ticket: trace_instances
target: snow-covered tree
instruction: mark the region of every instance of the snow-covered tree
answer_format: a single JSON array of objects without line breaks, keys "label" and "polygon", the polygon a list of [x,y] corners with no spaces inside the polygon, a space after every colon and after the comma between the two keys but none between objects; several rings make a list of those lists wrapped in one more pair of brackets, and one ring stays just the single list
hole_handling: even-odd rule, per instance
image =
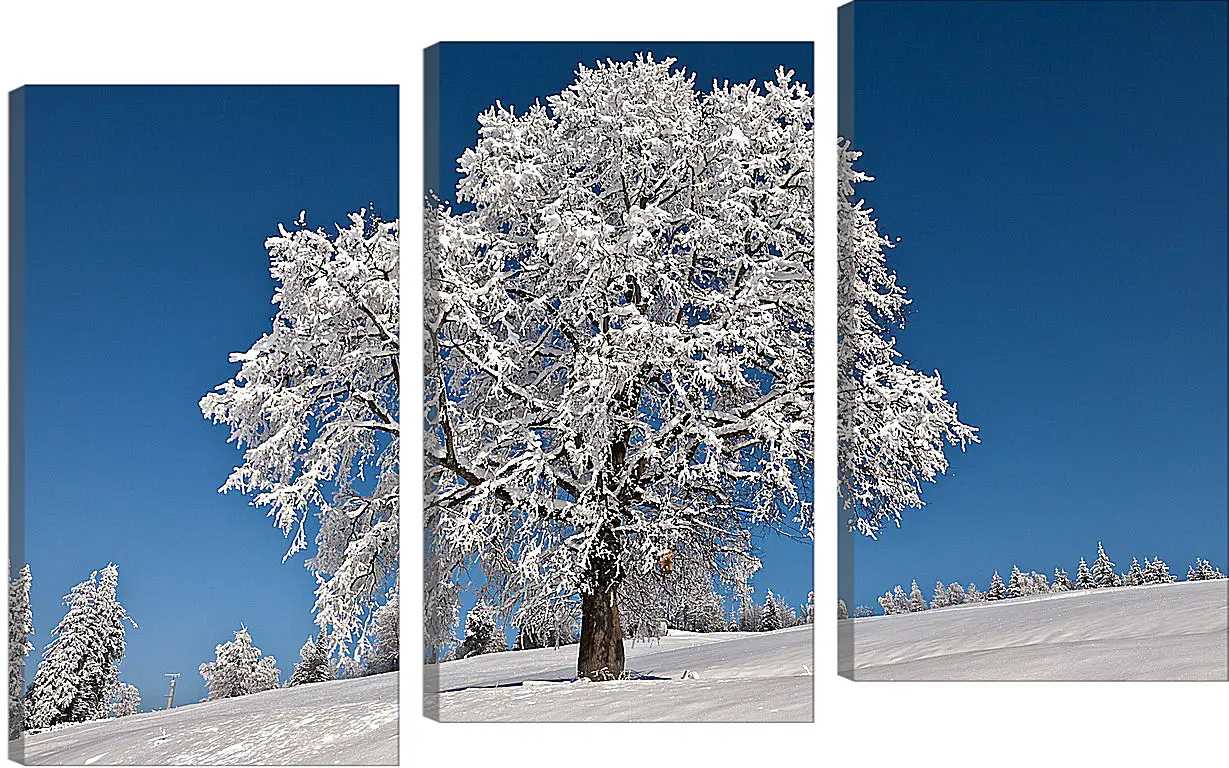
[{"label": "snow-covered tree", "polygon": [[814,623],[814,592],[809,590],[807,601],[803,608],[802,615],[804,623],[810,624]]},{"label": "snow-covered tree", "polygon": [[841,620],[849,618],[847,607],[843,599],[838,598],[837,613],[837,619]]},{"label": "snow-covered tree", "polygon": [[761,626],[761,631],[771,632],[783,627],[782,618],[778,610],[779,606],[779,601],[775,599],[773,592],[769,590],[766,595],[763,610]]},{"label": "snow-covered tree", "polygon": [[916,581],[917,580],[913,580],[908,601],[908,612],[918,612],[927,610],[927,603]]},{"label": "snow-covered tree", "polygon": [[1219,579],[1227,578],[1219,569],[1212,565],[1210,561],[1204,560],[1202,564],[1200,572],[1204,580]]},{"label": "snow-covered tree", "polygon": [[1145,583],[1171,583],[1176,581],[1176,576],[1172,575],[1169,570],[1168,566],[1159,556],[1150,561],[1145,560]]},{"label": "snow-covered tree", "polygon": [[109,716],[116,718],[132,715],[139,711],[141,700],[138,688],[134,685],[123,682],[118,682],[113,690],[109,700]]},{"label": "snow-covered tree", "polygon": [[993,574],[991,582],[986,595],[986,600],[1000,600],[1007,599],[1009,595],[999,574],[996,569]]},{"label": "snow-covered tree", "polygon": [[668,571],[659,563],[652,567],[630,569],[617,589],[621,625],[627,637],[655,635],[657,628],[663,620],[670,627],[691,631],[715,631],[720,624],[723,611],[722,598],[718,590],[727,585],[720,585],[705,560],[689,552],[680,551],[672,554]]},{"label": "snow-covered tree", "polygon": [[293,232],[279,225],[279,235],[266,239],[271,275],[277,284],[272,301],[278,308],[271,327],[247,352],[230,354],[230,362],[242,364],[235,376],[199,400],[203,416],[230,428],[230,440],[243,450],[243,463],[233,471],[220,490],[253,494],[252,506],[264,507],[291,542],[283,560],[309,547],[305,526],[309,517],[320,519],[314,555],[306,563],[317,577],[315,622],[326,631],[330,650],[360,658],[369,647],[374,614],[397,570],[399,526],[398,433],[399,267],[397,221],[385,222],[364,210],[349,216],[349,224],[330,236],[324,228],[309,229],[302,214]]},{"label": "snow-covered tree", "polygon": [[758,632],[763,631],[763,625],[764,611],[763,607],[755,603],[749,603],[742,608],[738,625],[739,631],[748,632]]},{"label": "snow-covered tree", "polygon": [[963,587],[958,582],[954,582],[948,585],[946,603],[951,606],[960,605],[968,601],[967,595]]},{"label": "snow-covered tree", "polygon": [[892,615],[897,613],[896,604],[893,595],[891,591],[888,591],[882,596],[876,599],[883,611],[883,615]]},{"label": "snow-covered tree", "polygon": [[950,605],[948,590],[946,586],[941,581],[937,581],[935,585],[931,601],[930,608],[941,608]]},{"label": "snow-covered tree", "polygon": [[1122,583],[1126,586],[1138,586],[1145,583],[1145,579],[1144,572],[1137,558],[1133,557],[1132,565],[1128,572],[1122,576]]},{"label": "snow-covered tree", "polygon": [[900,584],[894,587],[892,594],[892,599],[894,604],[895,612],[901,614],[910,612],[910,603],[909,596],[904,591]]},{"label": "snow-covered tree", "polygon": [[459,623],[461,586],[453,577],[453,570],[461,565],[463,558],[446,538],[427,528],[424,532],[425,548],[424,565],[423,612],[424,655],[426,663],[437,663],[443,660],[456,644],[455,631]]},{"label": "snow-covered tree", "polygon": [[1075,586],[1071,581],[1066,571],[1056,567],[1054,573],[1054,582],[1050,591],[1058,592],[1073,590]]},{"label": "snow-covered tree", "polygon": [[457,199],[468,211],[439,206],[425,211],[426,361],[424,408],[428,430],[426,523],[497,585],[500,610],[540,594],[580,594],[583,610],[578,672],[595,680],[619,675],[624,665],[617,589],[629,572],[656,565],[665,552],[689,549],[717,575],[751,559],[751,531],[769,529],[810,536],[813,415],[813,168],[812,95],[784,69],[763,84],[726,84],[702,94],[675,62],[638,54],[635,61],[580,67],[568,89],[518,112],[499,103],[479,116],[479,140],[460,157]]},{"label": "snow-covered tree", "polygon": [[1045,574],[1031,571],[1028,577],[1028,584],[1029,594],[1044,594],[1050,592],[1050,586],[1047,578]]},{"label": "snow-covered tree", "polygon": [[1097,583],[1083,558],[1081,557],[1077,573],[1076,586],[1077,589],[1090,589],[1097,588]]},{"label": "snow-covered tree", "polygon": [[986,596],[985,593],[979,590],[974,582],[970,582],[966,591],[966,602],[971,603],[981,602],[986,600]]},{"label": "snow-covered tree", "polygon": [[1016,564],[1014,564],[1007,588],[1007,598],[1016,598],[1028,594],[1024,582],[1024,576]]},{"label": "snow-covered tree", "polygon": [[399,670],[399,582],[395,582],[389,596],[383,605],[377,609],[374,618],[375,627],[374,636],[374,645],[366,664],[367,674],[381,674]]},{"label": "snow-covered tree", "polygon": [[507,651],[506,638],[496,625],[494,611],[492,607],[484,601],[480,600],[471,608],[466,617],[465,638],[457,649],[456,658],[460,659],[479,655]]},{"label": "snow-covered tree", "polygon": [[295,667],[285,687],[292,687],[304,684],[322,682],[335,679],[336,673],[328,655],[326,638],[323,630],[314,638],[309,637],[300,650],[300,661]]},{"label": "snow-covered tree", "polygon": [[869,606],[863,605],[858,605],[853,609],[852,616],[854,618],[862,618],[869,617],[874,615],[873,611]]},{"label": "snow-covered tree", "polygon": [[81,722],[108,716],[111,696],[118,682],[119,668],[125,652],[125,622],[137,628],[117,598],[118,566],[110,563],[105,569],[93,572],[87,580],[73,587],[63,600],[68,607],[66,615],[52,631],[53,639],[44,648],[27,703],[27,722],[31,728],[43,728],[67,722]]},{"label": "snow-covered tree", "polygon": [[837,363],[838,465],[839,495],[850,529],[874,538],[887,523],[899,526],[903,509],[922,506],[921,484],[947,471],[944,444],[964,446],[978,441],[976,429],[960,422],[937,371],[931,376],[915,370],[902,360],[892,328],[903,325],[903,310],[911,301],[886,262],[886,254],[895,244],[878,232],[878,224],[862,200],[855,201],[854,184],[872,181],[873,177],[852,167],[862,153],[850,149],[849,142],[838,139],[837,199],[838,203]]},{"label": "snow-covered tree", "polygon": [[260,649],[253,646],[251,636],[245,626],[235,633],[234,640],[215,646],[216,661],[200,665],[199,670],[209,691],[206,700],[210,701],[246,695],[272,689],[278,687],[280,672],[276,667],[276,659],[271,656],[262,656]]},{"label": "snow-covered tree", "polygon": [[1106,588],[1119,586],[1120,582],[1118,576],[1113,569],[1115,565],[1104,552],[1101,542],[1098,542],[1098,556],[1092,567],[1092,572],[1097,588]]},{"label": "snow-covered tree", "polygon": [[17,576],[9,579],[8,625],[8,659],[9,667],[8,690],[9,738],[14,739],[20,736],[25,719],[24,710],[24,670],[26,659],[34,647],[28,638],[34,631],[29,601],[29,593],[32,580],[29,565],[23,566]]},{"label": "snow-covered tree", "polygon": [[1215,567],[1210,562],[1197,557],[1195,565],[1188,568],[1187,581],[1222,579],[1226,577]]},{"label": "snow-covered tree", "polygon": [[580,619],[579,601],[572,599],[557,599],[548,601],[543,600],[531,605],[523,605],[513,614],[512,623],[517,632],[513,647],[517,650],[563,646],[578,642],[579,623]]}]

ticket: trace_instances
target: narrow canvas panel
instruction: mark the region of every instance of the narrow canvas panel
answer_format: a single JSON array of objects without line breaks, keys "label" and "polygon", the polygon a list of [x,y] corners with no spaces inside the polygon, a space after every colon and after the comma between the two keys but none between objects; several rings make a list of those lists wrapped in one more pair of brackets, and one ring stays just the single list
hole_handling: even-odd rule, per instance
[{"label": "narrow canvas panel", "polygon": [[1229,673],[1226,418],[1226,6],[1222,3],[981,3],[857,1],[839,8],[838,337],[839,592],[851,618],[838,624],[838,671],[853,680],[1225,680]]},{"label": "narrow canvas panel", "polygon": [[10,758],[25,764],[396,764],[398,739],[399,407],[398,89],[394,86],[27,86],[10,94],[10,330]]}]

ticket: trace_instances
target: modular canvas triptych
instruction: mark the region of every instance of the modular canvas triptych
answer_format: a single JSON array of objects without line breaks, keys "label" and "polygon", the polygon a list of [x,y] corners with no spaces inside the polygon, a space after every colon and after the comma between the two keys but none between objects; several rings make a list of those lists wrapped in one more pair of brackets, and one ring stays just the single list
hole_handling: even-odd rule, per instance
[{"label": "modular canvas triptych", "polygon": [[[822,722],[816,690],[868,681],[1229,680],[1227,350],[1225,3],[984,3],[857,0],[837,8],[838,50],[810,42],[441,42],[422,50],[424,88],[407,113],[423,129],[420,147],[403,142],[406,88],[392,85],[26,85],[9,93],[9,759],[28,765],[398,765],[402,722],[477,723]],[[405,234],[399,196],[403,154],[424,171]],[[409,407],[409,524],[401,527],[402,404]],[[817,57],[837,60],[836,105],[817,96]],[[403,580],[401,535],[423,533]],[[416,686],[401,701],[403,639]]]}]

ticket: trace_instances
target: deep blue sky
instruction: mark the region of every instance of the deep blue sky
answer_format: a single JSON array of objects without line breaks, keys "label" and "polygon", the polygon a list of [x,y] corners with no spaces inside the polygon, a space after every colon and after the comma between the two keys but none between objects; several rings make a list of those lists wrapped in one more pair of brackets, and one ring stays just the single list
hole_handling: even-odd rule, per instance
[{"label": "deep blue sky", "polygon": [[858,1],[855,6],[855,145],[865,152],[860,166],[878,179],[856,190],[877,211],[881,232],[904,239],[889,258],[915,302],[897,346],[917,368],[940,371],[964,421],[980,428],[981,443],[964,454],[949,449],[950,475],[924,490],[925,509],[905,512],[903,526],[856,545],[856,603],[870,604],[887,589],[915,578],[929,600],[936,579],[986,586],[993,571],[1075,569],[1081,556],[1092,562],[1100,540],[1121,571],[1136,557],[1160,555],[1181,578],[1197,555],[1226,568],[1226,3],[935,3]]},{"label": "deep blue sky", "polygon": [[25,376],[27,558],[33,571],[32,609],[37,632],[26,674],[30,680],[52,629],[64,613],[60,596],[109,562],[120,564],[120,599],[141,628],[130,631],[121,679],[139,686],[145,710],[165,705],[166,672],[181,672],[175,704],[196,702],[207,694],[197,666],[214,658],[214,648],[246,623],[258,648],[277,657],[284,682],[313,626],[314,580],[300,556],[281,564],[287,541],[244,496],[216,492],[242,455],[226,441],[229,429],[203,420],[196,402],[235,373],[227,353],[244,350],[271,326],[273,287],[263,240],[307,208],[310,224],[329,225],[373,200],[387,219],[398,216],[398,99],[396,87],[144,87],[108,88],[32,87],[25,91],[27,208]]},{"label": "deep blue sky", "polygon": [[[657,61],[674,56],[677,66],[697,74],[695,87],[703,92],[711,89],[713,78],[734,82],[773,79],[778,65],[795,70],[797,79],[811,86],[814,79],[813,52],[811,43],[604,43],[446,43],[439,45],[440,143],[438,170],[443,200],[455,201],[456,159],[478,139],[477,116],[499,100],[505,106],[515,105],[519,113],[537,100],[560,92],[574,81],[578,63],[592,68],[598,60],[632,60],[637,52],[651,51]],[[754,597],[760,602],[769,588],[795,606],[803,604],[813,587],[812,547],[770,534],[761,540],[763,566],[754,579]],[[466,610],[472,600],[462,603]]]}]

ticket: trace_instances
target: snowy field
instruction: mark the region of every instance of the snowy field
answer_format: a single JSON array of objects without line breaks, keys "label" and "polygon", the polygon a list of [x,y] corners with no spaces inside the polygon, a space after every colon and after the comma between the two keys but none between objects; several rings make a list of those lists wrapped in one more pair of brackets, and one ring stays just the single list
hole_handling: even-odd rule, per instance
[{"label": "snowy field", "polygon": [[853,647],[852,659],[843,656],[840,668],[857,680],[1225,680],[1229,674],[1229,579],[1061,593],[940,609],[904,615],[870,617],[842,622],[841,633],[852,632],[852,645],[842,633],[841,651]]},{"label": "snowy field", "polygon": [[203,765],[393,765],[397,763],[398,729],[398,672],[363,678],[298,686],[122,718],[76,724],[45,733],[27,734],[10,744],[10,758],[30,765]]},{"label": "snowy field", "polygon": [[[630,722],[649,721],[775,721],[808,722],[812,720],[813,626],[806,625],[768,633],[691,633],[672,630],[666,637],[626,644],[626,667],[637,679],[601,683],[575,682],[578,645],[491,654],[424,667],[424,681],[429,688],[437,678],[439,694],[428,694],[424,712],[443,721],[534,721],[557,722],[594,721]],[[694,673],[696,678],[682,679],[685,670]]]}]

